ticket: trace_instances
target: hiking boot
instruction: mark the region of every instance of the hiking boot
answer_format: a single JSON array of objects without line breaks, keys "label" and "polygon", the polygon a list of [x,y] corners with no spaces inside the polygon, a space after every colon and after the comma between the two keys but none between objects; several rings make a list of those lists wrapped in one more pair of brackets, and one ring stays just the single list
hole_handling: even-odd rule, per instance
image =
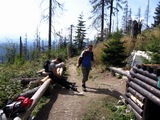
[{"label": "hiking boot", "polygon": [[74,92],[75,91],[79,93],[79,91],[77,90],[78,89],[73,87],[71,88]]},{"label": "hiking boot", "polygon": [[73,86],[77,85],[76,84],[75,82],[70,84]]},{"label": "hiking boot", "polygon": [[84,84],[81,85],[83,86],[81,87],[86,88],[86,85]]},{"label": "hiking boot", "polygon": [[69,92],[69,94],[73,95],[74,93],[74,91],[70,89]]},{"label": "hiking boot", "polygon": [[85,93],[87,91],[86,88],[86,86],[84,82],[82,85],[82,89]]},{"label": "hiking boot", "polygon": [[87,91],[85,87],[82,87],[82,89],[85,93]]}]

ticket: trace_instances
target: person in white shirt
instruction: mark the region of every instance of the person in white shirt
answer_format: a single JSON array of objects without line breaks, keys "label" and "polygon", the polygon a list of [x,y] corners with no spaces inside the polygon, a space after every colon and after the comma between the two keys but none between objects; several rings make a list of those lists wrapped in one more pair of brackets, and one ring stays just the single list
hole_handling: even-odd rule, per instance
[{"label": "person in white shirt", "polygon": [[57,69],[60,68],[64,67],[64,63],[61,58],[57,58],[54,60],[52,60],[49,66],[49,70],[51,71],[51,74],[49,74],[49,77],[55,82],[65,87],[66,89],[71,90],[78,92],[77,88],[75,87],[75,83],[70,82],[68,81],[62,76],[58,73]]}]

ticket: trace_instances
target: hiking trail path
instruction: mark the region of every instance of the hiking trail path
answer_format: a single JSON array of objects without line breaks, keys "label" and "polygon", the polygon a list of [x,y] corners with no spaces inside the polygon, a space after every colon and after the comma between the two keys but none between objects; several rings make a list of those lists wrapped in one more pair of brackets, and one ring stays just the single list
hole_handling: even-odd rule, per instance
[{"label": "hiking trail path", "polygon": [[90,75],[91,76],[87,82],[86,84],[87,88],[87,92],[83,92],[82,90],[81,83],[82,76],[78,74],[76,69],[81,69],[76,67],[75,63],[70,60],[68,60],[66,64],[68,73],[69,75],[67,80],[71,81],[76,83],[77,89],[83,94],[73,94],[66,89],[64,88],[57,88],[53,89],[53,93],[49,96],[49,99],[47,103],[37,115],[34,119],[35,120],[81,120],[83,116],[87,109],[87,108],[91,101],[95,100],[93,99],[98,99],[103,98],[109,95],[111,96],[118,97],[125,94],[126,83],[126,79],[119,79],[115,77],[113,77],[110,73],[106,72],[103,72],[97,68],[96,67],[91,70]]}]

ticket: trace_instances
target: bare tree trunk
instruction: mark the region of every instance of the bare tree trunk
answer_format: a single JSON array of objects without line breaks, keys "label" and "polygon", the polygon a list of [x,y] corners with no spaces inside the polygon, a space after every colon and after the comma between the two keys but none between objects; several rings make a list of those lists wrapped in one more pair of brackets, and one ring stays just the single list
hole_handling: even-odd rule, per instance
[{"label": "bare tree trunk", "polygon": [[150,0],[148,0],[147,8],[145,12],[146,25],[146,28],[150,27],[148,25],[149,19],[150,7]]},{"label": "bare tree trunk", "polygon": [[70,42],[68,46],[68,58],[71,58],[72,56],[72,35],[73,29],[73,25],[69,26],[71,27],[70,40]]},{"label": "bare tree trunk", "polygon": [[[51,34],[52,20],[52,0],[50,0],[49,7],[49,32],[48,45],[48,50],[51,51]],[[49,51],[48,56],[50,59],[50,53]]]},{"label": "bare tree trunk", "polygon": [[110,18],[109,31],[109,35],[111,32],[112,20],[113,7],[113,0],[110,0]]},{"label": "bare tree trunk", "polygon": [[22,47],[23,49],[22,44],[22,39],[20,35],[20,58],[22,58],[22,52],[23,54]]},{"label": "bare tree trunk", "polygon": [[102,10],[101,23],[101,41],[103,41],[104,29],[104,0],[102,0]]}]

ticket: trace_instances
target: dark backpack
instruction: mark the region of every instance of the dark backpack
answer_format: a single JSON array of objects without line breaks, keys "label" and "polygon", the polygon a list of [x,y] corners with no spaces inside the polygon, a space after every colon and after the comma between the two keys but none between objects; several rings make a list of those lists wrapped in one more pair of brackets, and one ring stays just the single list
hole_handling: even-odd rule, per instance
[{"label": "dark backpack", "polygon": [[49,66],[51,62],[49,60],[45,60],[47,61],[44,61],[43,66],[44,71],[45,69],[45,72],[49,72]]}]

